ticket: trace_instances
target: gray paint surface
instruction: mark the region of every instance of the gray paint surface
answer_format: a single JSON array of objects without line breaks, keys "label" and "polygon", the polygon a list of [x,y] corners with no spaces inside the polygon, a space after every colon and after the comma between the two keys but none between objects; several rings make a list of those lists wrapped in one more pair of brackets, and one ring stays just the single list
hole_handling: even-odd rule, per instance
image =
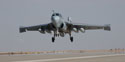
[{"label": "gray paint surface", "polygon": [[[120,48],[124,48],[125,46],[125,33],[124,35],[125,29],[124,30],[125,23],[125,1],[123,0],[0,0],[0,52],[11,51],[34,51],[53,50],[69,50],[78,49],[101,49]],[[74,43],[71,43],[69,39],[69,37],[67,34],[63,39],[62,37],[56,38],[55,44],[51,42],[51,37],[54,35],[46,34],[41,34],[38,32],[33,32],[19,33],[19,27],[22,26],[28,26],[40,24],[49,23],[50,22],[50,18],[53,9],[57,12],[61,13],[65,19],[66,21],[68,16],[72,17],[72,22],[83,23],[102,25],[105,24],[111,24],[111,28],[112,30],[110,32],[101,30],[95,31],[97,30],[86,31],[86,33],[73,33],[74,39]]]}]

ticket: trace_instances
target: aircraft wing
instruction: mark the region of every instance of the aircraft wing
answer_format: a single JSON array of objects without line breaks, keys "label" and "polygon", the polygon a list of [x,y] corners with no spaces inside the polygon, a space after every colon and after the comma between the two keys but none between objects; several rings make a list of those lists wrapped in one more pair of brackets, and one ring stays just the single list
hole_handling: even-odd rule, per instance
[{"label": "aircraft wing", "polygon": [[[71,24],[70,27],[71,25],[71,30],[75,29],[74,28],[78,30],[84,31],[82,30],[92,30],[103,29],[109,31],[111,30],[110,25],[111,24],[101,25],[94,25],[86,24],[82,24],[70,23]],[[83,29],[81,30],[81,27]]]},{"label": "aircraft wing", "polygon": [[22,33],[28,31],[39,31],[44,32],[45,30],[49,30],[49,31],[53,30],[51,25],[53,24],[51,23],[47,23],[49,24],[44,24],[32,26],[26,27],[21,27],[19,28],[19,32]]}]

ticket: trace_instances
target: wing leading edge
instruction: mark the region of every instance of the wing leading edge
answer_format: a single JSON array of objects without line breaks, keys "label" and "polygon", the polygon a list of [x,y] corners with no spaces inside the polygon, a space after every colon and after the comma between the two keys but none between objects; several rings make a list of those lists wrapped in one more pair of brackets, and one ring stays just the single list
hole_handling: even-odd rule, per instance
[{"label": "wing leading edge", "polygon": [[52,25],[52,23],[47,23],[49,24],[45,24],[33,26],[25,27],[21,27],[19,28],[19,32],[22,33],[28,31],[40,31],[51,30],[49,31],[53,30]]},{"label": "wing leading edge", "polygon": [[110,25],[111,24],[102,25],[104,26],[100,25],[95,25],[83,24],[79,24],[71,23],[71,27],[72,25],[71,29],[73,30],[75,27],[78,31],[79,30],[82,28],[85,30],[92,30],[103,29],[107,31],[110,31],[111,30]]}]

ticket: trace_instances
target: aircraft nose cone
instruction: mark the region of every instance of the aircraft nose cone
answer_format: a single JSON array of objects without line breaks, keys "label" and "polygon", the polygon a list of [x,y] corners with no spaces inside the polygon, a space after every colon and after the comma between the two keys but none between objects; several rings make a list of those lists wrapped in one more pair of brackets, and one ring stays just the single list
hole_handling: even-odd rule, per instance
[{"label": "aircraft nose cone", "polygon": [[53,16],[52,19],[52,23],[56,26],[54,27],[58,27],[56,28],[60,27],[61,21],[59,16]]},{"label": "aircraft nose cone", "polygon": [[61,17],[55,16],[52,18],[56,21],[59,21],[61,19],[59,18]]}]

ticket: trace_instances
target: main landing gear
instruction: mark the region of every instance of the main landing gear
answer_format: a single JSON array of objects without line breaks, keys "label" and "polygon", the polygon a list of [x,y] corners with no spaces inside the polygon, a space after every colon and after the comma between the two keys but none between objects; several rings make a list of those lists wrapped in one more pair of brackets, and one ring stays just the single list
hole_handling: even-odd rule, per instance
[{"label": "main landing gear", "polygon": [[73,42],[73,37],[70,37],[70,41]]},{"label": "main landing gear", "polygon": [[55,38],[55,37],[52,37],[52,41],[54,44]]},{"label": "main landing gear", "polygon": [[[52,43],[56,42],[55,41],[55,37],[60,36],[58,34],[54,34],[54,37],[52,37]],[[72,38],[71,34],[69,34],[70,38],[70,41],[73,42],[73,36]]]},{"label": "main landing gear", "polygon": [[70,41],[73,42],[73,37],[71,36],[71,32],[69,33],[70,39]]},{"label": "main landing gear", "polygon": [[52,37],[52,43],[56,42],[55,41],[55,37],[60,35],[54,34],[54,37]]}]

